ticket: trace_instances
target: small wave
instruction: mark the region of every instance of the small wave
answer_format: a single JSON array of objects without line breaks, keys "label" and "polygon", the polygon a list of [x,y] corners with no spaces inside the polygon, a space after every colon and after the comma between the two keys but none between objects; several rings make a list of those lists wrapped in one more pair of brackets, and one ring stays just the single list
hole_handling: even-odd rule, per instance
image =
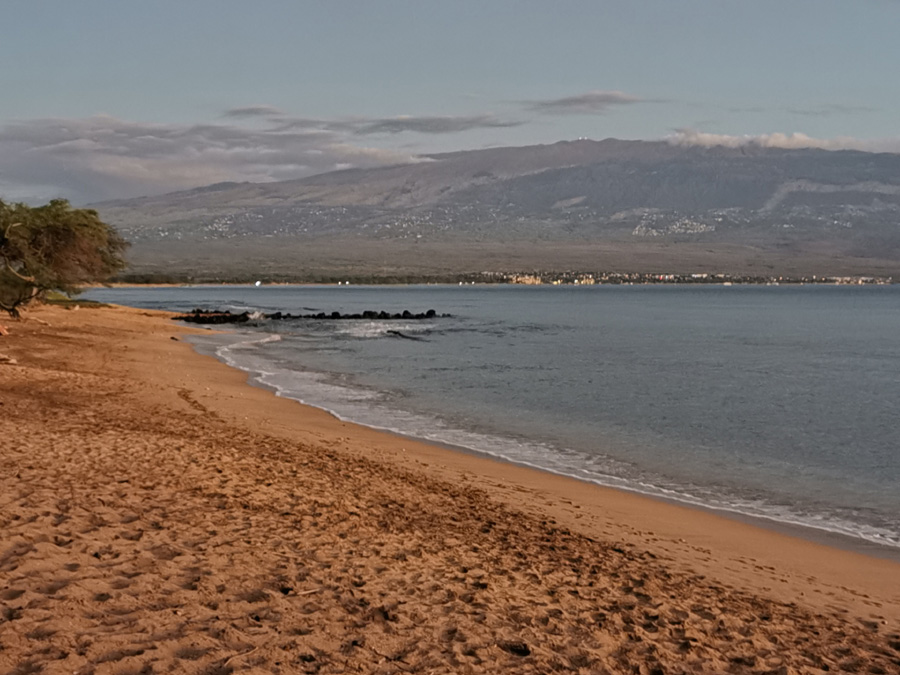
[{"label": "small wave", "polygon": [[264,344],[281,341],[282,337],[278,334],[270,334],[262,337],[255,335],[251,338],[246,335],[242,335],[248,339],[243,339],[220,346],[214,350],[215,356],[226,363],[230,366],[245,370],[247,370],[242,363],[235,359],[233,352],[240,350],[246,350]]},{"label": "small wave", "polygon": [[401,332],[405,334],[422,334],[434,329],[434,324],[425,325],[417,323],[377,322],[362,323],[350,322],[339,325],[334,330],[334,334],[360,339],[368,339],[385,337],[394,332]]},{"label": "small wave", "polygon": [[246,305],[234,304],[227,304],[218,311],[225,311],[230,312],[233,314],[241,314],[245,312],[251,315],[256,314],[262,314],[262,310],[258,307]]},{"label": "small wave", "polygon": [[256,371],[255,380],[275,391],[276,395],[298,401],[305,404],[321,408],[337,416],[336,412],[322,405],[304,398],[306,390],[314,389],[317,399],[329,401],[341,402],[350,404],[361,401],[371,402],[381,398],[380,393],[359,388],[351,388],[327,381],[327,376],[311,373],[301,373],[286,371]]}]

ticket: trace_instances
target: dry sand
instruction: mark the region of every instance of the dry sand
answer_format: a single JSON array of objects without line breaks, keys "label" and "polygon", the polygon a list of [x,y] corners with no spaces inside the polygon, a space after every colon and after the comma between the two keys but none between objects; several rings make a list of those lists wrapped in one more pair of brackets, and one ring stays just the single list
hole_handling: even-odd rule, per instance
[{"label": "dry sand", "polygon": [[804,541],[722,517],[447,450],[337,421],[333,417],[244,384],[247,376],[193,351],[163,314],[134,310],[41,308],[0,339],[0,351],[18,362],[0,362],[0,673],[401,673],[579,672],[584,673],[900,673],[900,564]]}]

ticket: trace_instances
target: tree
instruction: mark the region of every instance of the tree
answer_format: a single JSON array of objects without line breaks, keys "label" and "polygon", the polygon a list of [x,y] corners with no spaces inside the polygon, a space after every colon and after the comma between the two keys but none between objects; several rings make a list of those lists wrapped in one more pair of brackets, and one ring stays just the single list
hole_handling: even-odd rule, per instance
[{"label": "tree", "polygon": [[96,211],[88,209],[73,209],[66,200],[54,200],[43,206],[33,207],[20,203],[8,204],[0,200],[0,308],[14,317],[19,316],[19,309],[48,291],[57,290],[71,296],[79,292],[79,286],[87,283],[103,281],[125,266],[123,254],[128,245],[111,226],[101,221]]}]

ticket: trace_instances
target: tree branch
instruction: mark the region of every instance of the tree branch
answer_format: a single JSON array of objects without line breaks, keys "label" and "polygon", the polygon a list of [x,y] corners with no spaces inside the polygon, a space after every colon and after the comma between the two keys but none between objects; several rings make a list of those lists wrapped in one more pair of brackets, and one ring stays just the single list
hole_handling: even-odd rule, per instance
[{"label": "tree branch", "polygon": [[22,223],[18,222],[20,223],[12,223],[8,225],[5,229],[3,234],[4,238],[8,239],[9,233],[12,229],[16,227],[21,226]]},{"label": "tree branch", "polygon": [[25,276],[16,271],[12,266],[9,260],[4,255],[4,262],[6,266],[7,270],[19,279],[28,283],[36,283],[35,277],[31,276]]}]

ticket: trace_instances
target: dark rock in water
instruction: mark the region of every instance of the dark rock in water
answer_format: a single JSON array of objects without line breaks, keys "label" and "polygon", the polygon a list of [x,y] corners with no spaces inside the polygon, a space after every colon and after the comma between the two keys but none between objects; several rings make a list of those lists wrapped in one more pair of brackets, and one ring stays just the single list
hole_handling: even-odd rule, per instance
[{"label": "dark rock in water", "polygon": [[[252,318],[259,318],[273,320],[408,320],[421,320],[439,318],[450,318],[449,314],[439,314],[432,308],[423,313],[415,313],[405,310],[401,313],[389,313],[385,311],[366,310],[361,313],[345,314],[335,311],[329,313],[319,312],[314,314],[296,315],[280,312],[256,315]],[[197,308],[188,313],[174,317],[173,320],[201,324],[221,324],[244,323],[251,320],[251,315],[247,312],[235,314],[227,310],[221,311],[202,309]]]},{"label": "dark rock in water", "polygon": [[408,335],[396,330],[388,330],[386,334],[409,340],[420,341],[425,341],[424,338]]},{"label": "dark rock in water", "polygon": [[203,324],[222,324],[243,323],[249,321],[250,317],[248,312],[244,312],[240,314],[234,314],[229,311],[219,312],[199,309],[195,309],[188,314],[173,317],[174,320],[185,321],[185,322]]}]

